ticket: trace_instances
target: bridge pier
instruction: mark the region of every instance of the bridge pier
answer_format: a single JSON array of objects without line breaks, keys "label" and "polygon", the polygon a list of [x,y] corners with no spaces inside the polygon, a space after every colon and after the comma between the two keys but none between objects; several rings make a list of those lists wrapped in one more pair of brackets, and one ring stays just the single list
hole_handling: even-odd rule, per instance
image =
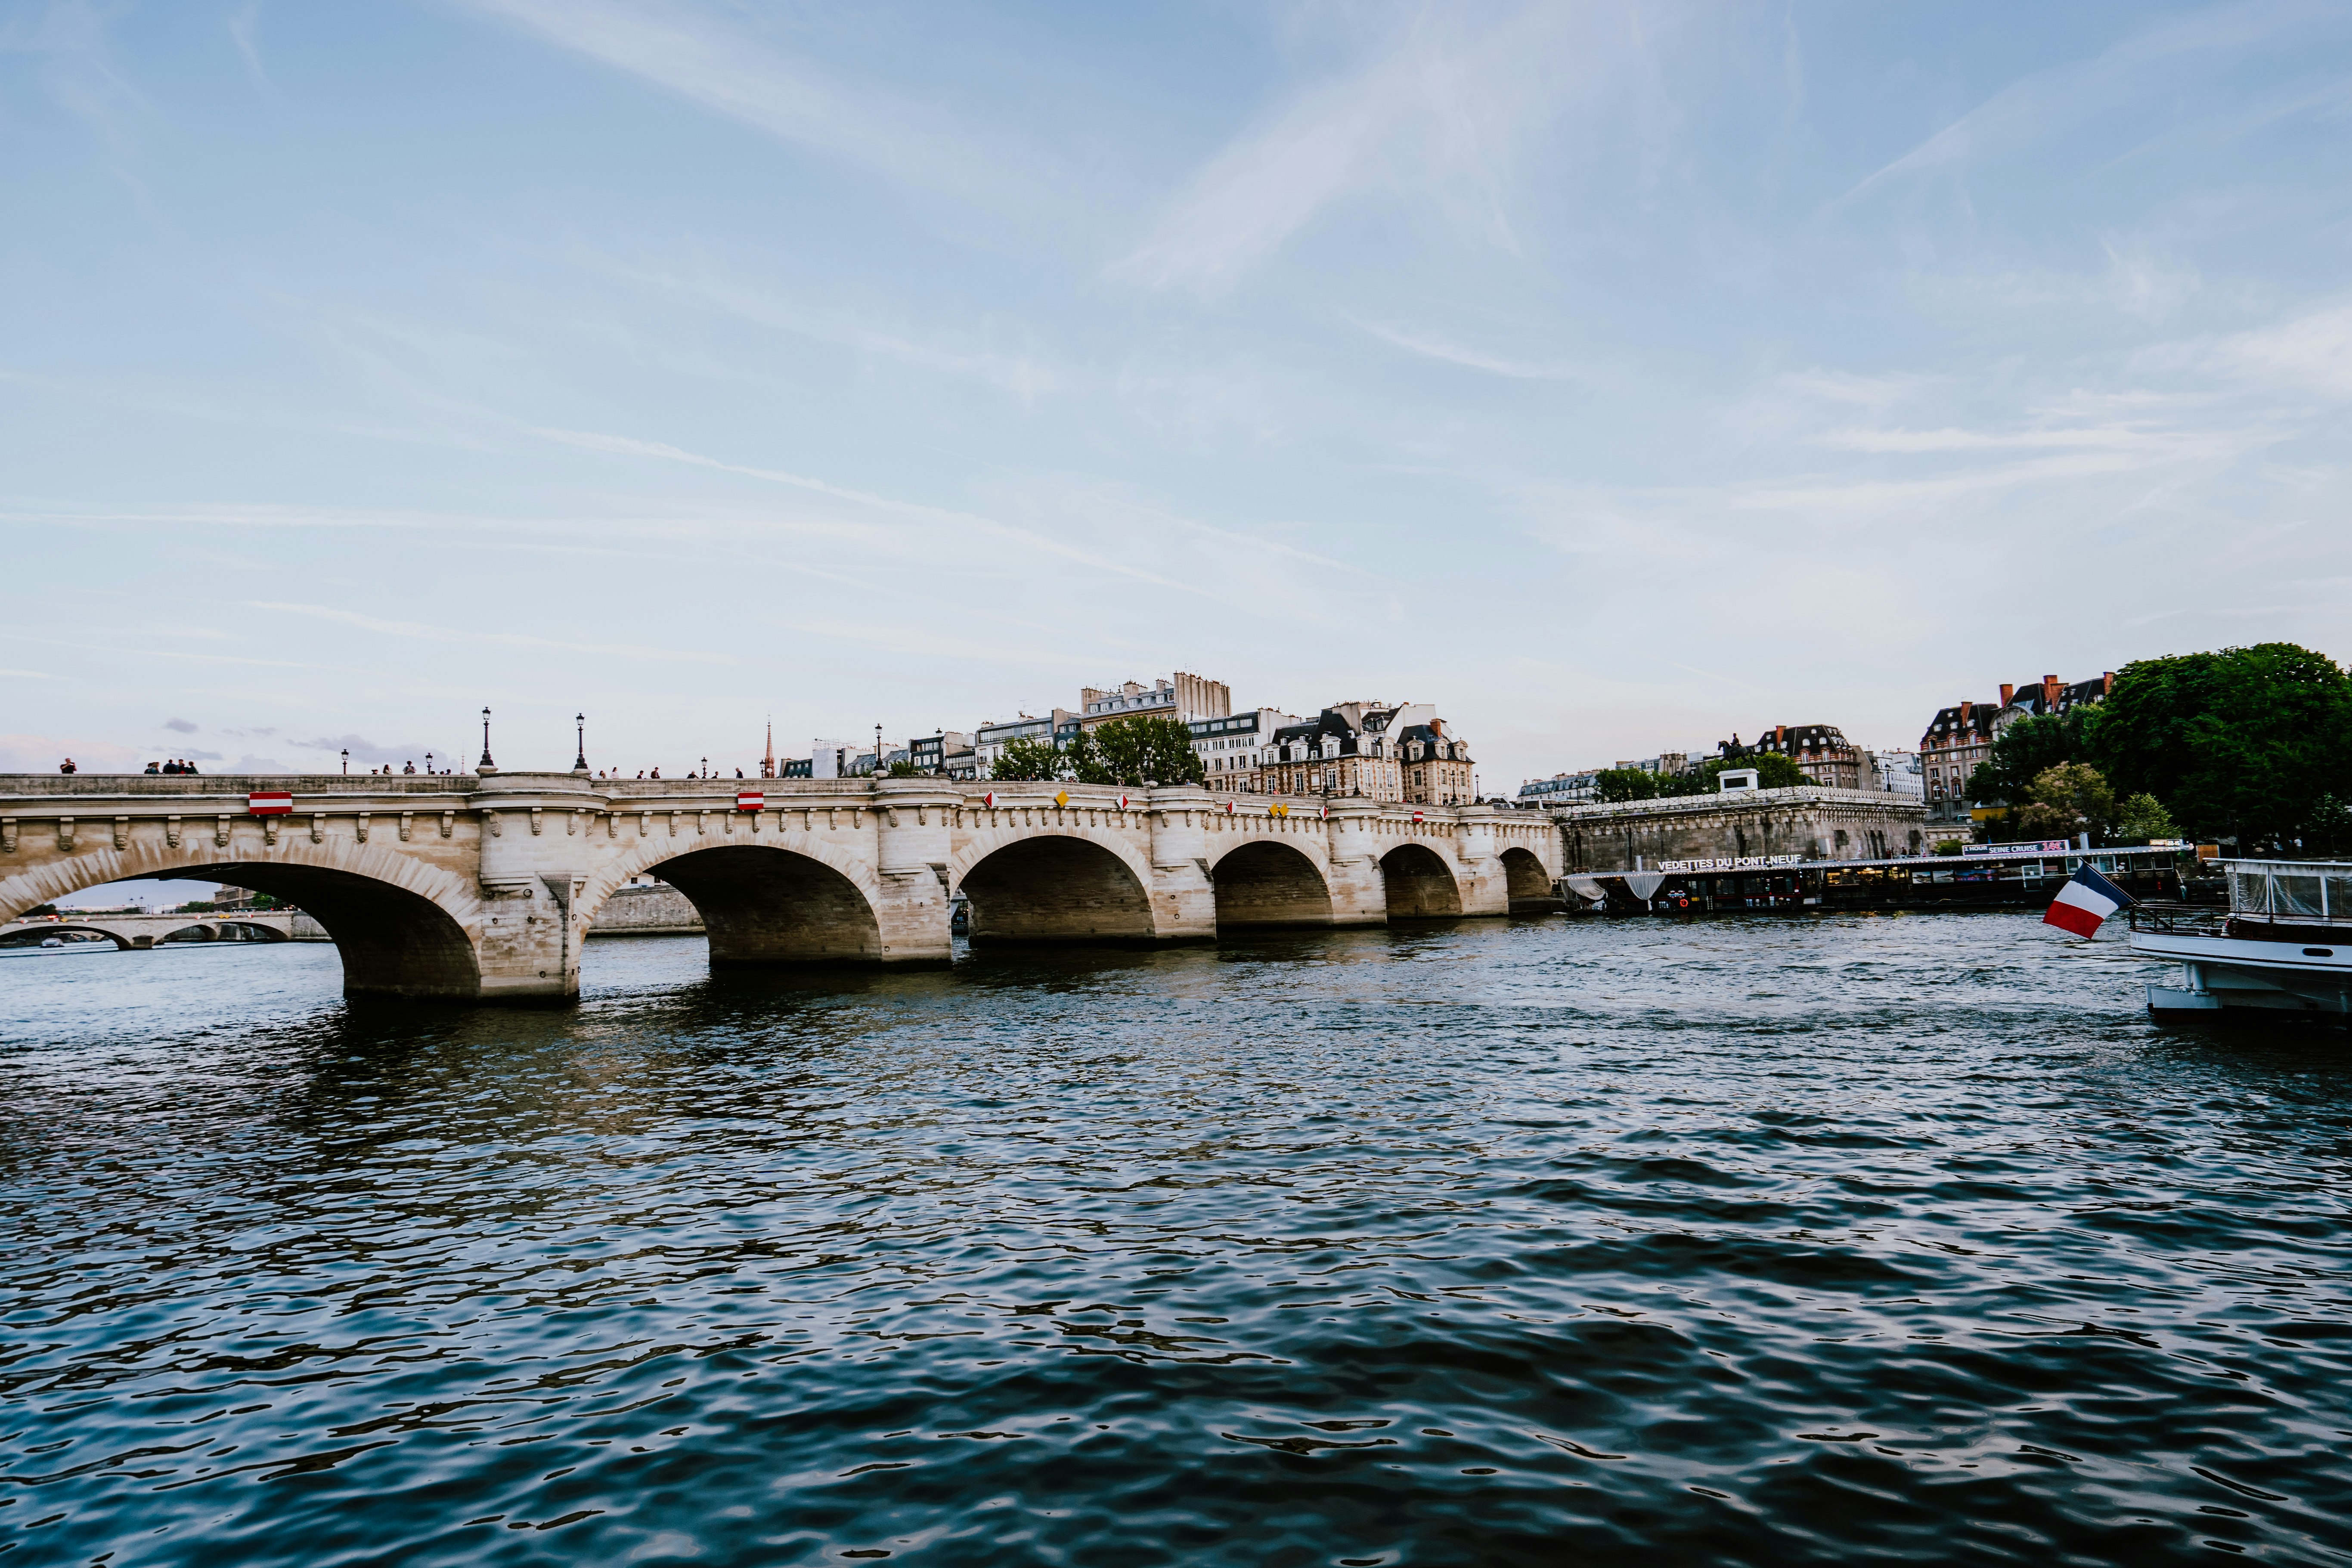
[{"label": "bridge pier", "polygon": [[1213,942],[1217,932],[1217,898],[1210,878],[1206,823],[1213,801],[1206,791],[1191,785],[1152,789],[1150,799],[1153,937],[1160,942]]}]

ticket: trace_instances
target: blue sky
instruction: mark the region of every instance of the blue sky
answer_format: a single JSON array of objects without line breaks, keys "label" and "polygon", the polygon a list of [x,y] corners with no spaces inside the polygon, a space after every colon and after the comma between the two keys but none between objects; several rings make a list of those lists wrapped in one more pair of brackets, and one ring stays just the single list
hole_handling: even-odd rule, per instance
[{"label": "blue sky", "polygon": [[1475,746],[1486,787],[1787,722],[1832,721],[1867,744],[1911,744],[1935,707],[2050,671],[2077,679],[2138,657],[2283,637],[2347,656],[2346,414],[2352,405],[2352,8],[2326,5],[835,6],[692,0],[430,0],[328,5],[179,1],[0,7],[0,515],[10,573],[0,640],[0,768],[197,755],[212,766],[316,770],[467,749],[488,703],[505,765],[565,767],[580,708],[596,765],[748,764],[761,738],[913,732],[1074,703],[1077,687],[1190,668],[1294,712],[1355,697],[1436,701]]}]

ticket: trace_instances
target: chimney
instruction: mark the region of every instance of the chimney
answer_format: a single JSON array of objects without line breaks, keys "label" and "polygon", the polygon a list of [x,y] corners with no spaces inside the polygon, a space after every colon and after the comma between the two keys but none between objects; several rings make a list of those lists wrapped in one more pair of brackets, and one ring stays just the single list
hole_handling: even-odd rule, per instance
[{"label": "chimney", "polygon": [[2005,709],[2012,703],[2015,689],[2014,684],[2003,683],[2000,686],[2000,706]]},{"label": "chimney", "polygon": [[2057,704],[2060,683],[2055,674],[2045,674],[2042,679],[2043,697],[2045,707],[2053,710]]},{"label": "chimney", "polygon": [[2102,680],[2102,695],[2111,695],[2115,678],[2112,671],[2103,672]]}]

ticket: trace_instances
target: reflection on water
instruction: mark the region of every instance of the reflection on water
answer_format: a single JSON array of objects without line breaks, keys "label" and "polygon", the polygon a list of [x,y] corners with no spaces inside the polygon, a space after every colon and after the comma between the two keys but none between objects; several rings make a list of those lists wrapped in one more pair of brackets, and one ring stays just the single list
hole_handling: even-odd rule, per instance
[{"label": "reflection on water", "polygon": [[2352,1096],[2343,1036],[2169,1035],[2145,1023],[2128,954],[2053,941],[2028,917],[1982,915],[1712,923],[1520,921],[1276,938],[1211,950],[967,958],[948,973],[706,979],[698,940],[597,942],[576,1012],[345,1005],[325,947],[0,954],[0,1548],[42,1562],[298,1563],[457,1561],[1408,1563],[1943,1561],[2345,1560],[2352,1500],[2352,1292],[2344,1253]]}]

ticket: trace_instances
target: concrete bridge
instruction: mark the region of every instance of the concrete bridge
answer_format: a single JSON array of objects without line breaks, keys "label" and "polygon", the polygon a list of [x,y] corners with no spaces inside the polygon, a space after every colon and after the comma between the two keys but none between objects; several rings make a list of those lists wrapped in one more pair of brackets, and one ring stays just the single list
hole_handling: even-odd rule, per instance
[{"label": "concrete bridge", "polygon": [[147,950],[172,939],[208,942],[223,940],[226,932],[251,933],[264,941],[327,941],[323,929],[297,910],[151,914],[64,910],[56,916],[11,921],[0,925],[0,944],[25,945],[48,936],[93,935],[107,938],[121,950]]},{"label": "concrete bridge", "polygon": [[[301,777],[0,775],[0,919],[96,885],[128,879],[200,879],[261,891],[307,911],[340,947],[348,994],[499,1000],[559,1000],[577,994],[581,947],[601,905],[631,877],[655,871],[699,910],[714,965],[943,963],[950,956],[950,899],[960,890],[970,901],[975,943],[1213,942],[1222,931],[1507,914],[1512,901],[1546,899],[1562,870],[1560,832],[1545,818],[1481,806],[1412,808],[1363,800],[1215,796],[1194,787],[1135,790],[1048,784],[961,784],[937,779],[603,781],[566,773]],[[249,794],[290,794],[286,815],[255,815]]]}]

